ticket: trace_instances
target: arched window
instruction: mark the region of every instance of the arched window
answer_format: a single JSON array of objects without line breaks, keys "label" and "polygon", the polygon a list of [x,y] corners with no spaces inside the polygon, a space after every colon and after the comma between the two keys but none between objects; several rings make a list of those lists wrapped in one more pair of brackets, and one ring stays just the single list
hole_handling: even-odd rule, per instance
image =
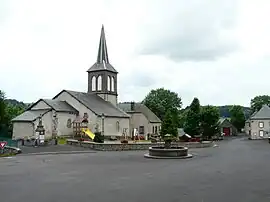
[{"label": "arched window", "polygon": [[110,91],[111,91],[111,79],[109,75],[107,78],[107,90]]},{"label": "arched window", "polygon": [[103,76],[99,75],[97,81],[97,90],[100,91],[102,90],[102,77]]},{"label": "arched window", "polygon": [[96,77],[94,75],[92,78],[92,91],[96,91]]},{"label": "arched window", "polygon": [[118,120],[116,123],[116,131],[119,132],[120,132],[120,125]]},{"label": "arched window", "polygon": [[114,77],[111,77],[111,91],[114,92],[115,91],[114,87],[115,89],[114,84]]},{"label": "arched window", "polygon": [[72,124],[72,122],[70,118],[67,120],[67,128],[71,128]]}]

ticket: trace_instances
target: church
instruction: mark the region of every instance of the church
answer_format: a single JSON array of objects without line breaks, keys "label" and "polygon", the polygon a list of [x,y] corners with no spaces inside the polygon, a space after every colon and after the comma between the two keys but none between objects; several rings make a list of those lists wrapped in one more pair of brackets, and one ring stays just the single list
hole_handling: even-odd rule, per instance
[{"label": "church", "polygon": [[[26,111],[12,120],[13,124],[13,139],[25,138],[35,136],[35,131],[39,121],[41,118],[45,131],[45,137],[60,136],[70,136],[74,134],[74,127],[75,123],[80,123],[85,122],[90,131],[97,131],[102,132],[105,137],[118,137],[124,135],[131,136],[136,128],[140,135],[145,135],[159,132],[161,125],[161,121],[153,112],[141,103],[127,102],[118,104],[118,85],[117,77],[118,73],[114,67],[110,64],[108,54],[105,36],[104,27],[102,26],[99,44],[97,60],[88,70],[88,92],[80,92],[69,90],[63,90],[56,95],[51,99],[40,99],[29,107]],[[131,110],[127,110],[130,105]]]}]

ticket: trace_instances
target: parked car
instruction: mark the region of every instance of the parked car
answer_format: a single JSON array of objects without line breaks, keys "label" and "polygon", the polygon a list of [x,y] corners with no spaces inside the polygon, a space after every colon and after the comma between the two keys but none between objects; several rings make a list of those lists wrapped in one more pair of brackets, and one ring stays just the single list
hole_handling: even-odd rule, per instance
[{"label": "parked car", "polygon": [[12,151],[13,153],[18,154],[22,153],[21,149],[16,147],[5,146],[5,149],[8,150]]}]

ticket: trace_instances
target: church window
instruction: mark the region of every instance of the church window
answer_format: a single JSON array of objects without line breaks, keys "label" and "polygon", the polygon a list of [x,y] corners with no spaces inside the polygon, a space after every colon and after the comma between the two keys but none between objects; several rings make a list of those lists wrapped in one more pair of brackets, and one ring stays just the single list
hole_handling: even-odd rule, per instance
[{"label": "church window", "polygon": [[67,123],[67,128],[71,128],[72,123],[70,118],[69,120],[68,118]]},{"label": "church window", "polygon": [[96,77],[94,75],[92,78],[92,91],[96,91]]},{"label": "church window", "polygon": [[99,75],[97,81],[97,90],[100,91],[102,90],[102,79],[101,75]]},{"label": "church window", "polygon": [[116,123],[116,131],[119,132],[120,130],[120,125],[118,120]]},{"label": "church window", "polygon": [[107,78],[107,90],[110,91],[111,91],[111,79],[109,75]]},{"label": "church window", "polygon": [[88,117],[88,113],[84,113],[83,118],[84,119],[88,119],[89,115]]},{"label": "church window", "polygon": [[114,88],[114,77],[111,77],[111,90],[113,93],[115,89]]},{"label": "church window", "polygon": [[139,126],[139,134],[144,134],[144,126]]}]

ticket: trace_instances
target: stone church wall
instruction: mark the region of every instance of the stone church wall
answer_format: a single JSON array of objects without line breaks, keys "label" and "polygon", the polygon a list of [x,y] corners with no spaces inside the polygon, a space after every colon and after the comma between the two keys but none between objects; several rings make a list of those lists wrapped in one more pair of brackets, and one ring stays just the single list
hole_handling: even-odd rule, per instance
[{"label": "stone church wall", "polygon": [[65,92],[63,92],[54,99],[56,100],[62,101],[66,101],[66,102],[77,110],[79,111],[79,116],[82,117],[84,116],[84,113],[87,113],[89,118],[88,117],[89,122],[88,126],[90,130],[95,131],[95,129],[97,118],[95,114],[94,113],[79,102],[67,93]]},{"label": "stone church wall", "polygon": [[33,136],[34,134],[34,130],[33,123],[31,122],[14,122],[13,125],[13,136],[12,138],[14,139],[18,139],[23,138],[27,136]]},{"label": "stone church wall", "polygon": [[46,109],[51,109],[51,107],[45,103],[45,102],[41,100],[42,101],[39,101],[36,105],[31,108],[31,110],[32,110],[43,109],[41,110]]},{"label": "stone church wall", "polygon": [[[107,136],[122,136],[122,135],[124,131],[125,130],[128,136],[130,133],[130,126],[129,128],[130,123],[130,119],[128,118],[122,118],[106,117],[104,121],[104,135]],[[101,127],[100,128],[102,131],[102,125],[100,124]]]},{"label": "stone church wall", "polygon": [[70,125],[68,123],[69,118],[71,122],[71,123],[73,122],[76,117],[76,115],[75,114],[71,114],[67,112],[57,112],[58,124],[58,136],[66,136],[73,135],[73,128],[72,124]]}]

